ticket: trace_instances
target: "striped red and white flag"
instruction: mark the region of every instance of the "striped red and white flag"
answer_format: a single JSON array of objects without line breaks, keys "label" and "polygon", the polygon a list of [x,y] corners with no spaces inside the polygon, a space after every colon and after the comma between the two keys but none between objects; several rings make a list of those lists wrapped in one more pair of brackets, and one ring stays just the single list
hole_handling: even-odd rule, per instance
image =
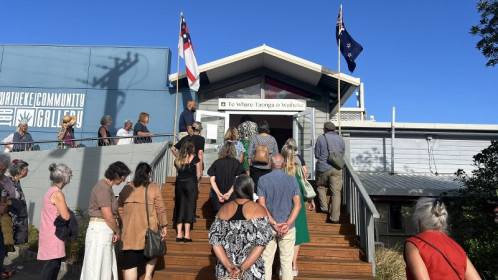
[{"label": "striped red and white flag", "polygon": [[189,31],[185,20],[182,14],[181,16],[181,25],[179,43],[178,47],[179,55],[185,60],[186,66],[186,71],[189,83],[189,87],[194,91],[198,91],[200,84],[199,78],[200,76],[199,70],[194,51]]}]

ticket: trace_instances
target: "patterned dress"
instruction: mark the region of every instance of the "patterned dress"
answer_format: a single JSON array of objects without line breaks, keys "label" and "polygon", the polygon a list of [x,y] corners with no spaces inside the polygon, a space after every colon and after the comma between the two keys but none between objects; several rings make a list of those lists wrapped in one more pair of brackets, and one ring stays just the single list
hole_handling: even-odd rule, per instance
[{"label": "patterned dress", "polygon": [[258,134],[257,128],[257,124],[254,122],[250,121],[246,121],[238,125],[237,129],[239,133],[240,142],[242,143],[245,150],[244,155],[243,166],[245,171],[249,171],[248,158],[247,151],[249,147],[250,140]]},{"label": "patterned dress", "polygon": [[14,185],[15,191],[15,199],[17,199],[16,207],[11,207],[10,215],[12,219],[14,244],[23,244],[28,242],[28,220],[27,205],[25,196],[21,187],[20,181],[10,177]]},{"label": "patterned dress", "polygon": [[[222,220],[217,217],[211,227],[209,234],[209,241],[211,245],[223,247],[229,259],[236,265],[240,265],[244,261],[255,246],[266,246],[272,238],[272,230],[267,216],[254,219],[242,220],[231,220],[233,221]],[[244,273],[243,278],[245,280],[265,279],[265,270],[263,258],[260,256],[254,264]],[[222,263],[218,260],[216,268],[216,275],[217,279],[229,275]]]}]

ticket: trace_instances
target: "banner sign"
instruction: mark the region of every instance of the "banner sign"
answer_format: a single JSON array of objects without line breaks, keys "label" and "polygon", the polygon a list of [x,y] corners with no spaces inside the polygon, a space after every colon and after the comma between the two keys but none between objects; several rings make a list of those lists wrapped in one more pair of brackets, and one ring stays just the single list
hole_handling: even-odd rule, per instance
[{"label": "banner sign", "polygon": [[16,127],[22,121],[27,122],[29,127],[50,128],[60,128],[63,115],[77,115],[77,121],[75,127],[80,128],[82,125],[84,105],[85,105],[85,93],[65,93],[43,92],[10,92],[0,91],[0,126],[7,126]]},{"label": "banner sign", "polygon": [[306,109],[306,100],[290,99],[246,99],[224,98],[219,98],[218,110],[240,110],[263,111],[302,111]]}]

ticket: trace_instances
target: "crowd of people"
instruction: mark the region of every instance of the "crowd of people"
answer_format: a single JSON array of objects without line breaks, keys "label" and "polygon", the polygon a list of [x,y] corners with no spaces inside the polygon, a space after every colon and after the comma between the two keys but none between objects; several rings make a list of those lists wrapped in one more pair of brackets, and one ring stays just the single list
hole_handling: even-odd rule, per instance
[{"label": "crowd of people", "polygon": [[[307,179],[308,171],[294,139],[288,139],[280,150],[267,122],[263,120],[257,124],[245,115],[239,127],[229,127],[222,142],[217,148],[218,157],[207,170],[211,187],[210,200],[216,215],[209,232],[209,241],[218,259],[215,272],[217,279],[272,279],[276,272],[285,280],[299,276],[298,259],[300,245],[310,242],[305,203],[309,204],[308,211],[315,211],[314,199],[305,199],[303,181]],[[118,161],[109,165],[103,176],[92,189],[88,209],[90,220],[86,233],[84,258],[80,279],[118,279],[118,269],[114,243],[121,241],[124,260],[122,268],[124,280],[138,279],[138,266],[145,266],[145,279],[151,279],[157,260],[144,256],[145,233],[149,227],[166,238],[168,220],[160,186],[151,181],[153,168],[146,162],[138,163],[132,180],[127,182],[117,197],[112,187],[123,183],[132,172],[125,163]],[[457,279],[480,279],[477,272],[461,247],[447,235],[447,213],[444,203],[434,198],[420,198],[416,204],[413,216],[415,224],[422,233],[407,240],[405,247],[406,274],[408,279]],[[173,219],[177,242],[193,242],[191,231],[198,217],[196,213],[199,185],[204,168],[205,139],[202,135],[202,123],[193,120],[196,104],[190,100],[181,116],[179,141],[171,147],[176,173]],[[77,222],[73,212],[68,208],[63,190],[71,182],[72,170],[64,164],[49,165],[50,185],[43,199],[40,225],[38,259],[44,262],[41,279],[57,279],[62,260],[65,256],[65,240],[77,236]],[[20,180],[28,175],[28,162],[16,159],[11,162],[9,154],[0,153],[0,189],[2,196],[0,211],[2,218],[0,236],[1,279],[9,278],[15,271],[3,268],[3,259],[12,246],[28,242],[28,217],[27,206]],[[327,213],[327,223],[339,224],[342,184],[342,168],[330,160],[330,154],[344,156],[344,140],[337,134],[333,123],[326,122],[315,146],[318,205],[317,211]],[[149,114],[141,113],[132,133],[133,122],[127,119],[117,135],[131,138],[121,138],[113,142],[108,129],[113,120],[110,116],[103,116],[98,133],[100,146],[151,142],[151,134],[148,130]],[[75,148],[74,131],[75,117],[64,116],[59,134],[60,149]],[[13,139],[31,139],[25,124],[21,124]],[[278,246],[280,266],[278,272],[273,270],[273,264]],[[12,151],[29,150],[32,146],[26,145],[12,147]],[[332,197],[329,205],[326,196],[328,188]]]},{"label": "crowd of people", "polygon": [[[152,142],[152,138],[153,134],[148,130],[147,125],[150,117],[148,113],[143,112],[139,114],[138,120],[134,127],[132,120],[128,119],[124,121],[123,127],[118,130],[115,137],[109,130],[109,127],[112,123],[112,117],[108,115],[103,116],[100,121],[101,125],[97,132],[97,146],[122,145],[148,143]],[[9,135],[0,142],[5,148],[4,152],[17,152],[39,150],[39,145],[35,144],[31,135],[28,131],[28,122],[21,119],[15,132]],[[77,121],[77,116],[64,115],[61,121],[61,126],[58,132],[57,140],[57,149],[67,149],[84,146],[76,141],[74,126]]]}]

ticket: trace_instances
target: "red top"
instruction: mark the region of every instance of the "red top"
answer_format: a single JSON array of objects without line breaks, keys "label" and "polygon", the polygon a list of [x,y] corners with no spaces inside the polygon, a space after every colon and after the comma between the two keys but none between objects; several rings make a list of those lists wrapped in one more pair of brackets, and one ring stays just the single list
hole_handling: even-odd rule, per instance
[{"label": "red top", "polygon": [[[428,231],[417,235],[438,249],[443,253],[460,276],[461,280],[465,278],[464,275],[466,270],[467,258],[464,249],[452,239],[442,232],[434,231]],[[440,279],[458,279],[457,275],[442,255],[435,249],[426,243],[414,237],[410,237],[406,242],[411,242],[417,247],[422,258],[427,268],[431,280]],[[408,280],[414,279],[408,266],[406,266],[406,275]]]}]

